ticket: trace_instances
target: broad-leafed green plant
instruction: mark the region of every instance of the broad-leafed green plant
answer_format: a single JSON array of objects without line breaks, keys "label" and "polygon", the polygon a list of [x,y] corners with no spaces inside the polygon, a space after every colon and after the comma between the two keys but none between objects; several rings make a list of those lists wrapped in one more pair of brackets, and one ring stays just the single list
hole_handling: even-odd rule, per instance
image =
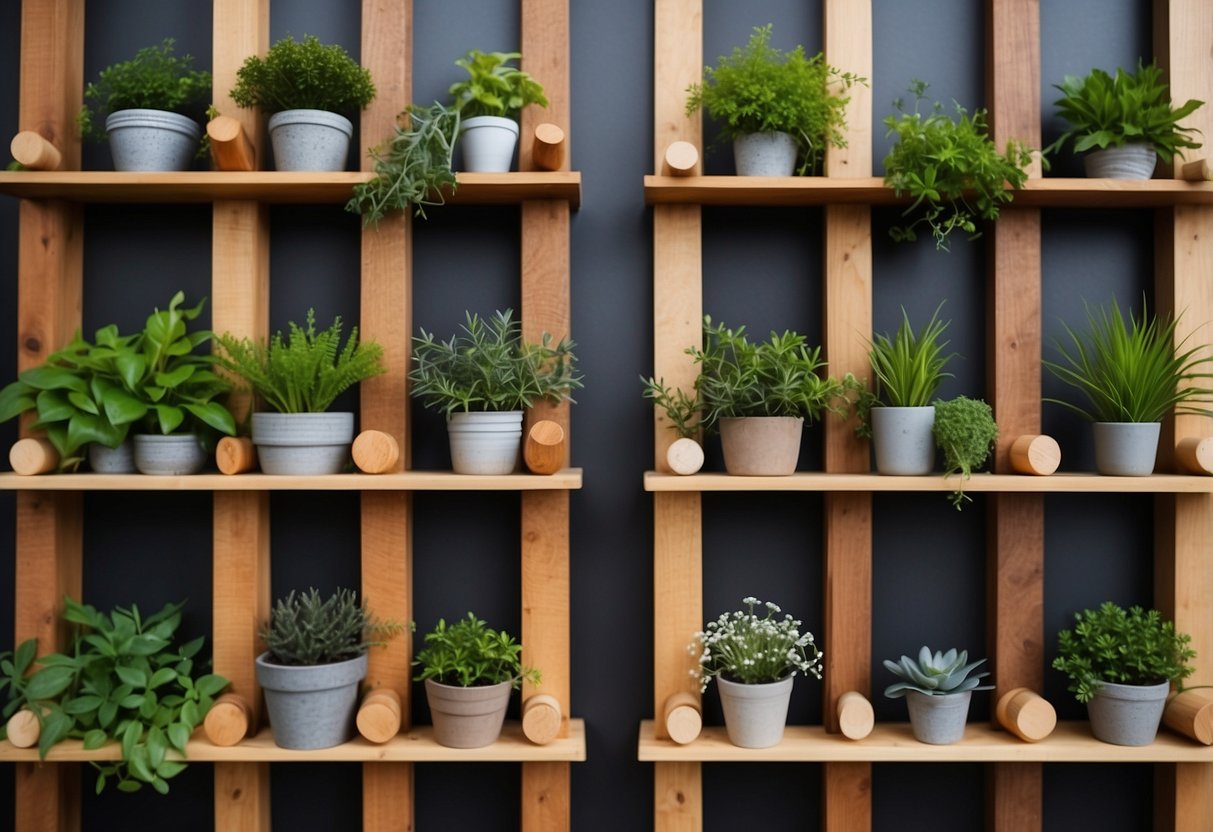
[{"label": "broad-leafed green plant", "polygon": [[338,315],[329,327],[321,331],[316,330],[314,309],[308,309],[305,326],[289,321],[289,333],[285,338],[280,330],[266,344],[246,338],[238,339],[226,332],[215,340],[227,357],[220,358],[223,366],[240,376],[269,407],[280,413],[318,413],[326,411],[338,395],[356,383],[383,373],[381,345],[373,342],[358,342],[358,327],[353,327],[343,347],[341,341],[342,320]]},{"label": "broad-leafed green plant", "polygon": [[260,107],[264,113],[270,114],[293,109],[315,109],[350,115],[362,110],[375,98],[376,90],[368,70],[362,67],[338,44],[322,44],[315,35],[305,35],[301,42],[288,35],[271,46],[264,58],[254,55],[248,57],[237,71],[237,81],[231,92],[232,99],[240,107]]},{"label": "broad-leafed green plant", "polygon": [[886,186],[892,187],[898,196],[907,195],[913,200],[902,216],[911,219],[890,229],[890,236],[897,241],[916,241],[916,227],[924,223],[935,240],[937,249],[947,250],[950,233],[958,229],[972,237],[978,237],[977,220],[996,220],[1001,206],[1013,200],[1013,189],[1023,187],[1032,158],[1029,148],[1011,139],[1001,154],[989,136],[985,109],[970,112],[956,103],[956,120],[948,116],[937,101],[926,116],[920,111],[928,85],[917,79],[909,88],[915,99],[913,112],[906,112],[900,99],[894,103],[898,113],[885,118],[887,134],[898,138],[884,160]]},{"label": "broad-leafed green plant", "polygon": [[305,593],[292,592],[276,601],[268,621],[261,629],[260,636],[265,643],[272,663],[293,666],[312,666],[349,660],[364,655],[371,646],[383,646],[387,639],[403,629],[399,623],[379,621],[371,614],[365,602],[360,603],[354,590],[340,589],[326,599],[313,587]]},{"label": "broad-leafed green plant", "polygon": [[509,411],[527,408],[540,399],[557,402],[571,398],[572,391],[583,386],[576,372],[575,342],[565,337],[554,344],[552,335],[544,333],[539,343],[523,343],[521,321],[515,321],[511,308],[484,319],[469,311],[461,332],[442,342],[423,329],[413,339],[413,368],[409,374],[412,396],[421,400],[425,407],[449,414],[458,411]]},{"label": "broad-leafed green plant", "polygon": [[933,430],[937,446],[944,454],[945,477],[960,474],[956,490],[948,498],[959,511],[965,501],[972,501],[963,491],[964,481],[970,478],[972,472],[984,465],[998,436],[998,430],[989,405],[982,400],[959,396],[950,400],[936,400],[935,405],[935,418]]},{"label": "broad-leafed green plant", "polygon": [[497,116],[517,120],[523,107],[531,104],[548,105],[542,85],[531,76],[510,64],[521,59],[521,53],[485,52],[474,49],[455,61],[456,65],[465,70],[469,77],[452,84],[448,91],[454,100],[454,106],[464,119],[479,116]]},{"label": "broad-leafed green plant", "polygon": [[524,679],[537,686],[541,679],[540,671],[533,668],[524,668],[521,663],[521,646],[508,632],[495,630],[469,612],[466,617],[448,626],[444,619],[440,619],[434,629],[424,635],[424,646],[417,654],[413,664],[420,668],[414,679],[419,682],[430,678],[441,684],[463,687],[494,685],[509,682],[515,688],[519,688]]},{"label": "broad-leafed green plant", "polygon": [[830,66],[821,53],[808,58],[802,45],[786,53],[770,45],[772,24],[755,28],[746,46],[735,48],[729,56],[719,56],[717,66],[704,67],[702,83],[691,84],[685,111],[689,117],[702,107],[719,126],[719,138],[725,142],[749,133],[782,132],[792,135],[799,147],[799,174],[804,175],[819,171],[827,146],[845,147],[845,111],[850,98],[841,94],[855,84],[866,84],[866,79]]},{"label": "broad-leafed green plant", "polygon": [[1109,600],[1095,610],[1084,610],[1075,614],[1075,627],[1058,632],[1058,655],[1053,659],[1052,667],[1065,673],[1070,679],[1068,690],[1074,693],[1079,702],[1087,703],[1104,683],[1135,685],[1154,685],[1166,682],[1181,683],[1196,670],[1189,663],[1196,655],[1190,644],[1189,634],[1177,632],[1173,622],[1163,620],[1159,611],[1133,606],[1127,611]]},{"label": "broad-leafed green plant", "polygon": [[944,653],[939,651],[933,652],[923,645],[916,660],[904,655],[896,662],[887,659],[883,661],[884,667],[902,680],[887,687],[883,695],[890,698],[903,698],[908,690],[931,696],[962,693],[968,691],[993,689],[993,685],[980,685],[980,680],[989,675],[989,671],[972,672],[987,660],[982,659],[969,663],[967,651],[953,648]]},{"label": "broad-leafed green plant", "polygon": [[1196,405],[1213,402],[1213,388],[1198,386],[1199,380],[1213,377],[1213,373],[1199,371],[1213,360],[1204,343],[1185,350],[1192,333],[1177,341],[1175,333],[1179,318],[1162,320],[1149,316],[1144,299],[1141,316],[1130,315],[1127,323],[1115,299],[1110,306],[1093,311],[1087,304],[1088,329],[1084,336],[1064,324],[1071,346],[1054,341],[1060,361],[1043,361],[1044,366],[1060,380],[1082,392],[1089,403],[1088,407],[1054,398],[1045,398],[1092,421],[1101,422],[1159,422],[1171,412],[1207,415],[1213,415],[1210,409]]},{"label": "broad-leafed green plant", "polygon": [[[822,679],[822,655],[811,632],[800,633],[802,622],[785,613],[778,617],[782,611],[779,605],[750,596],[742,599],[746,609],[721,614],[715,621],[708,622],[704,631],[696,633],[687,650],[698,657],[698,665],[692,674],[700,681],[701,692],[705,691],[713,678],[719,676],[730,681],[746,684],[773,683],[801,672]],[[755,614],[755,607],[765,607],[764,615]]]},{"label": "broad-leafed green plant", "polygon": [[1093,69],[1086,77],[1066,76],[1061,84],[1053,85],[1064,94],[1055,103],[1061,116],[1070,124],[1070,128],[1044,150],[1047,155],[1058,152],[1071,142],[1075,153],[1090,150],[1100,150],[1136,142],[1149,144],[1168,163],[1183,148],[1198,148],[1202,145],[1192,138],[1197,128],[1180,126],[1178,122],[1203,105],[1202,101],[1190,99],[1178,108],[1173,107],[1168,86],[1163,80],[1162,70],[1155,64],[1145,65],[1140,59],[1135,73],[1118,68],[1114,77],[1102,69]]}]

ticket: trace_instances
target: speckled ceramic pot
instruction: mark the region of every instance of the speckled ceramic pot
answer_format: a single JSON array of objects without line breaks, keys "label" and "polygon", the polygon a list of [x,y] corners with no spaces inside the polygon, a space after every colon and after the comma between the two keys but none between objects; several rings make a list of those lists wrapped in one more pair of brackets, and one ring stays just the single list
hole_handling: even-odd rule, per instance
[{"label": "speckled ceramic pot", "polygon": [[907,689],[905,696],[913,737],[920,742],[937,745],[952,744],[963,738],[971,700],[972,691],[940,695],[928,695]]},{"label": "speckled ceramic pot", "polygon": [[478,116],[466,119],[461,124],[459,141],[462,153],[464,170],[471,172],[510,172],[519,133],[519,124],[511,119],[494,116]]},{"label": "speckled ceramic pot", "polygon": [[915,407],[890,407],[883,406],[871,408],[870,416],[877,471],[883,475],[908,476],[922,476],[932,472],[935,459],[935,443],[933,433],[935,410],[933,406]]},{"label": "speckled ceramic pot", "polygon": [[197,474],[206,465],[207,456],[194,433],[165,435],[141,434],[134,436],[134,457],[135,465],[139,472],[146,475],[173,476]]},{"label": "speckled ceramic pot", "polygon": [[746,134],[734,138],[734,157],[736,173],[741,176],[790,176],[794,173],[797,154],[797,146],[793,137],[789,134],[781,132]]},{"label": "speckled ceramic pot", "polygon": [[1153,473],[1159,441],[1161,425],[1157,422],[1095,422],[1093,426],[1096,470],[1099,474],[1117,476],[1148,476]]},{"label": "speckled ceramic pot", "polygon": [[295,749],[316,749],[333,747],[349,741],[354,736],[359,684],[368,673],[368,657],[364,655],[345,661],[312,666],[291,666],[275,664],[269,661],[267,651],[255,659],[256,676],[264,691],[274,741],[279,747]]},{"label": "speckled ceramic pot", "polygon": [[292,475],[323,475],[340,473],[349,461],[351,444],[354,436],[354,414],[350,412],[284,414],[283,413],[253,413],[251,432],[261,469],[265,474]]},{"label": "speckled ceramic pot", "polygon": [[128,439],[121,442],[117,448],[112,448],[96,443],[89,444],[88,457],[90,469],[95,473],[106,474],[132,474],[136,472],[133,441]]},{"label": "speckled ceramic pot", "polygon": [[189,168],[199,148],[201,129],[192,119],[173,112],[149,109],[127,109],[111,113],[106,120],[106,131],[115,170],[123,172],[142,171],[183,171]]},{"label": "speckled ceramic pot", "polygon": [[794,473],[798,459],[804,421],[802,417],[761,416],[757,417],[727,417],[720,420],[721,442],[725,468],[730,475],[753,476],[787,476]]},{"label": "speckled ceramic pot", "polygon": [[270,117],[268,124],[276,170],[281,171],[323,171],[338,172],[344,170],[353,129],[350,120],[338,114],[320,110],[296,109],[279,112]]},{"label": "speckled ceramic pot", "polygon": [[1142,180],[1151,178],[1157,161],[1157,155],[1152,146],[1141,143],[1131,143],[1118,147],[1114,147],[1088,153],[1084,158],[1084,166],[1087,177],[1094,178],[1129,179]]},{"label": "speckled ceramic pot", "polygon": [[1151,744],[1156,736],[1170,690],[1169,682],[1143,686],[1108,683],[1104,682],[1087,705],[1089,719],[1093,735],[1102,742],[1126,746],[1142,746]]}]

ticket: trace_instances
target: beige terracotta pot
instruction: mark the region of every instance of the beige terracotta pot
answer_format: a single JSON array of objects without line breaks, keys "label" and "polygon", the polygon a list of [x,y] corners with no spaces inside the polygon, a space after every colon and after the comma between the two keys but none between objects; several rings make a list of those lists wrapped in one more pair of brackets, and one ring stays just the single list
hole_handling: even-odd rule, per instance
[{"label": "beige terracotta pot", "polygon": [[444,746],[456,748],[475,748],[491,745],[500,735],[512,688],[510,681],[488,686],[461,687],[445,685],[426,678],[425,685],[427,700],[431,714],[435,741]]},{"label": "beige terracotta pot", "polygon": [[719,420],[725,468],[728,474],[746,476],[785,476],[793,474],[797,464],[804,421],[801,417],[732,417]]}]

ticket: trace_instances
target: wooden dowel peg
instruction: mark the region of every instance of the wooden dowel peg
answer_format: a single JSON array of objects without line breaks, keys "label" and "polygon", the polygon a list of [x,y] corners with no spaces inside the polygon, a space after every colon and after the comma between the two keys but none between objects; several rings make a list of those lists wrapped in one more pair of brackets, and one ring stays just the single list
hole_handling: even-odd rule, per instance
[{"label": "wooden dowel peg", "polygon": [[547,475],[554,474],[565,466],[566,452],[565,431],[559,423],[549,420],[541,420],[533,424],[529,431],[524,444],[524,460],[527,467],[532,473]]},{"label": "wooden dowel peg", "polygon": [[1184,471],[1194,474],[1213,474],[1213,437],[1191,437],[1180,440],[1176,445],[1175,460]]},{"label": "wooden dowel peg", "polygon": [[531,742],[538,745],[546,745],[558,737],[561,729],[562,715],[559,701],[553,696],[545,694],[536,694],[527,698],[523,705],[522,718],[522,728],[524,736]]},{"label": "wooden dowel peg", "polygon": [[34,712],[26,708],[22,708],[12,715],[6,723],[6,731],[8,740],[15,748],[31,748],[38,744],[40,736],[40,722]]},{"label": "wooden dowel peg", "polygon": [[1061,458],[1060,448],[1055,439],[1046,435],[1023,435],[1016,439],[1010,448],[1010,459],[1012,467],[1017,473],[1031,475],[1047,476],[1055,472],[1059,466]]},{"label": "wooden dowel peg", "polygon": [[556,124],[545,122],[536,126],[532,148],[532,160],[535,167],[541,170],[550,171],[560,170],[564,164],[566,148],[566,138],[564,130]]},{"label": "wooden dowel peg", "polygon": [[12,140],[10,144],[10,152],[14,159],[26,168],[30,170],[50,171],[58,169],[62,161],[62,156],[58,148],[42,135],[34,131],[20,131]]},{"label": "wooden dowel peg", "polygon": [[220,472],[226,475],[233,475],[242,473],[255,469],[257,464],[256,451],[251,439],[247,437],[225,437],[220,439],[216,447],[216,464]]},{"label": "wooden dowel peg", "polygon": [[224,171],[256,171],[256,159],[255,150],[239,121],[229,116],[220,115],[208,122],[206,130],[210,140],[211,154],[217,170]]},{"label": "wooden dowel peg", "polygon": [[356,716],[356,723],[359,733],[369,741],[380,744],[389,741],[399,733],[402,722],[402,702],[397,692],[389,688],[377,688],[367,693],[363,699]]},{"label": "wooden dowel peg", "polygon": [[43,474],[54,471],[59,463],[59,455],[49,440],[29,437],[20,439],[11,446],[9,454],[9,463],[16,474],[28,476]]},{"label": "wooden dowel peg", "polygon": [[1213,745],[1213,698],[1207,690],[1190,690],[1179,693],[1168,702],[1164,711],[1163,723],[1172,730],[1206,745]]},{"label": "wooden dowel peg", "polygon": [[397,469],[400,459],[400,446],[395,437],[385,432],[374,430],[364,430],[356,437],[352,446],[352,455],[355,463],[362,472],[369,474],[379,474],[391,472]]},{"label": "wooden dowel peg", "polygon": [[667,462],[672,472],[681,475],[692,475],[698,472],[704,463],[704,453],[702,448],[695,440],[683,437],[677,440],[668,447],[666,456]]},{"label": "wooden dowel peg", "polygon": [[702,729],[702,707],[700,699],[690,692],[679,692],[668,697],[663,706],[663,718],[669,737],[678,744],[689,744],[699,737]]},{"label": "wooden dowel peg", "polygon": [[663,174],[671,176],[689,176],[696,173],[699,160],[699,153],[694,144],[686,141],[677,141],[670,144],[665,151],[664,158]]},{"label": "wooden dowel peg", "polygon": [[252,721],[252,712],[246,699],[239,694],[229,692],[221,695],[214,703],[204,719],[204,732],[211,743],[217,746],[228,747],[236,745],[248,735]]},{"label": "wooden dowel peg", "polygon": [[1026,742],[1036,742],[1049,736],[1055,728],[1057,720],[1055,710],[1049,702],[1029,688],[1020,687],[1010,690],[1001,697],[996,706],[996,719],[1003,728]]},{"label": "wooden dowel peg", "polygon": [[848,691],[840,696],[836,706],[840,730],[843,735],[852,740],[862,740],[870,734],[874,727],[875,721],[873,708],[869,700],[862,694],[856,691]]},{"label": "wooden dowel peg", "polygon": [[1182,166],[1182,179],[1189,181],[1204,181],[1213,180],[1213,171],[1205,158],[1187,162]]}]

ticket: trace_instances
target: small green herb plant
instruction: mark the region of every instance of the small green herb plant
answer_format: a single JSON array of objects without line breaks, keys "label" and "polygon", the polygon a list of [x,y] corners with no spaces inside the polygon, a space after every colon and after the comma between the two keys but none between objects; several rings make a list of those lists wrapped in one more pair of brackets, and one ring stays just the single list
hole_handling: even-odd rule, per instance
[{"label": "small green herb plant", "polygon": [[271,663],[292,666],[312,666],[344,661],[362,656],[373,646],[382,646],[403,627],[398,623],[380,621],[371,614],[365,602],[359,603],[355,591],[341,588],[325,600],[314,587],[304,593],[292,592],[276,601],[268,622],[261,628],[260,637],[265,642]]},{"label": "small green herb plant", "polygon": [[902,216],[914,218],[890,228],[890,235],[896,242],[917,240],[916,227],[924,223],[935,240],[937,249],[948,250],[950,233],[958,229],[973,238],[979,236],[976,220],[996,220],[1001,206],[1013,200],[1013,189],[1024,186],[1032,156],[1028,148],[1012,139],[1001,154],[988,135],[986,110],[978,109],[971,114],[957,103],[955,121],[936,102],[926,116],[920,111],[928,85],[917,79],[909,86],[915,100],[913,112],[906,112],[900,99],[894,103],[898,113],[885,118],[887,134],[898,138],[884,160],[886,186],[892,187],[898,196],[909,195],[913,200]]},{"label": "small green herb plant", "polygon": [[808,58],[802,45],[786,53],[770,45],[772,24],[755,28],[746,46],[735,48],[729,56],[720,56],[716,67],[705,66],[702,82],[689,86],[686,110],[688,117],[703,108],[719,126],[719,138],[725,142],[749,133],[782,132],[792,135],[799,147],[799,175],[819,171],[827,146],[845,147],[845,110],[850,98],[840,94],[856,84],[866,84],[866,79],[830,66],[821,53]]},{"label": "small green herb plant", "polygon": [[1084,336],[1064,324],[1070,345],[1054,342],[1060,361],[1045,360],[1043,364],[1057,378],[1082,392],[1090,404],[1086,407],[1055,398],[1045,398],[1089,420],[1099,422],[1159,422],[1171,412],[1207,415],[1213,415],[1210,409],[1198,405],[1213,402],[1213,389],[1199,386],[1200,380],[1213,377],[1213,373],[1200,371],[1213,360],[1204,343],[1185,349],[1192,335],[1176,340],[1177,319],[1161,319],[1149,316],[1144,299],[1140,317],[1130,314],[1127,322],[1117,302],[1094,311],[1086,305],[1088,328]]},{"label": "small green herb plant", "polygon": [[1075,626],[1058,633],[1058,655],[1053,659],[1052,667],[1066,673],[1070,680],[1068,690],[1074,693],[1079,702],[1088,703],[1104,683],[1135,685],[1155,685],[1165,681],[1179,684],[1196,670],[1189,663],[1196,655],[1190,644],[1191,636],[1177,632],[1173,622],[1163,620],[1159,611],[1133,606],[1127,611],[1109,600],[1095,610],[1087,609],[1075,614]]},{"label": "small green herb plant", "polygon": [[174,39],[166,38],[160,45],[141,48],[131,60],[114,64],[101,71],[97,80],[88,84],[84,92],[84,103],[76,119],[83,138],[99,141],[106,139],[105,122],[108,115],[119,110],[138,108],[165,110],[193,117],[200,116],[211,96],[212,77],[206,70],[194,70],[192,55],[174,55]]},{"label": "small green herb plant", "polygon": [[410,372],[411,395],[421,400],[425,407],[449,414],[458,411],[510,411],[528,408],[539,399],[557,402],[571,398],[572,391],[582,386],[581,377],[576,372],[575,342],[565,337],[555,344],[551,335],[545,332],[539,343],[523,343],[521,322],[514,319],[512,309],[506,309],[485,320],[469,311],[461,332],[442,342],[423,329],[413,339],[413,368]]},{"label": "small green herb plant", "polygon": [[1064,94],[1055,103],[1059,113],[1071,126],[1057,140],[1045,149],[1045,154],[1059,153],[1067,144],[1072,144],[1074,153],[1124,146],[1129,143],[1144,143],[1153,147],[1159,156],[1169,163],[1182,148],[1198,149],[1202,144],[1194,140],[1195,128],[1179,126],[1179,122],[1204,104],[1200,100],[1190,99],[1177,109],[1172,104],[1168,86],[1163,80],[1162,70],[1155,64],[1146,65],[1140,59],[1135,73],[1118,67],[1114,76],[1101,69],[1093,69],[1086,77],[1066,76],[1061,84],[1053,85]]},{"label": "small green herb plant", "polygon": [[373,342],[358,342],[358,327],[353,328],[343,347],[341,341],[342,320],[338,315],[329,327],[321,331],[316,330],[314,309],[308,309],[305,326],[289,321],[289,333],[285,338],[280,330],[266,344],[246,338],[238,339],[227,332],[215,339],[224,354],[221,363],[248,383],[265,404],[278,413],[318,413],[326,411],[338,395],[354,384],[385,372],[382,362],[383,347]]},{"label": "small green herb plant", "polygon": [[963,491],[964,481],[970,478],[972,472],[984,465],[998,436],[998,430],[989,405],[982,400],[959,396],[950,400],[935,400],[935,420],[933,429],[937,446],[944,454],[945,476],[961,475],[956,489],[950,496],[950,501],[960,511],[965,501],[972,501]]},{"label": "small green herb plant", "polygon": [[874,389],[861,395],[856,405],[859,416],[856,432],[862,437],[871,438],[869,415],[872,406],[907,407],[924,407],[930,405],[943,379],[952,376],[943,369],[955,353],[944,354],[949,341],[940,341],[950,322],[939,319],[942,302],[928,321],[916,333],[903,306],[901,323],[892,338],[886,333],[876,333],[869,343],[868,357],[875,381]]},{"label": "small green herb plant", "polygon": [[950,649],[945,653],[939,651],[933,652],[923,645],[916,660],[904,655],[896,662],[887,659],[883,661],[884,667],[902,680],[887,687],[883,694],[889,698],[903,698],[908,691],[915,691],[924,695],[935,696],[962,693],[968,691],[993,689],[993,685],[980,685],[980,680],[989,675],[988,671],[972,672],[987,660],[982,659],[969,663],[966,650]]},{"label": "small green herb plant", "polygon": [[507,632],[494,630],[470,611],[466,617],[448,626],[444,619],[440,619],[434,629],[424,635],[424,646],[417,654],[413,664],[420,668],[414,678],[415,682],[431,679],[440,684],[462,687],[486,686],[509,682],[513,688],[520,688],[523,679],[536,686],[541,682],[541,672],[533,668],[524,668],[521,663],[521,645]]},{"label": "small green herb plant", "polygon": [[455,61],[456,65],[465,70],[469,77],[452,84],[448,91],[454,100],[454,107],[464,119],[479,116],[496,116],[517,120],[523,107],[532,104],[549,105],[542,86],[531,76],[511,64],[521,59],[521,53],[485,52],[474,49]]},{"label": "small green herb plant", "polygon": [[[746,684],[773,683],[801,672],[822,679],[822,655],[811,632],[800,633],[802,622],[785,613],[780,618],[781,608],[773,602],[763,602],[752,596],[741,599],[747,609],[723,613],[714,621],[709,622],[703,631],[696,633],[687,651],[698,657],[697,668],[691,672],[700,682],[701,692],[705,692],[713,678],[719,676],[730,681]],[[755,613],[756,606],[765,609],[762,615]]]},{"label": "small green herb plant", "polygon": [[[186,746],[191,734],[201,725],[216,695],[226,687],[228,680],[213,674],[194,675],[195,658],[205,643],[202,637],[176,647],[173,640],[180,625],[183,603],[171,604],[144,619],[136,606],[117,608],[108,614],[66,598],[64,618],[79,628],[67,653],[52,653],[34,661],[36,642],[31,639],[20,645],[14,653],[0,656],[0,690],[8,688],[8,702],[3,711],[5,718],[24,706],[40,717],[39,755],[44,759],[51,748],[65,738],[81,739],[86,750],[99,748],[112,739],[121,743],[121,760],[91,763],[97,771],[96,792],[101,793],[111,777],[120,791],[133,792],[148,784],[161,795],[170,791],[168,781],[185,769]],[[28,677],[24,675],[35,663],[41,668]]]},{"label": "small green herb plant", "polygon": [[249,56],[237,72],[237,81],[231,92],[232,99],[240,107],[260,107],[264,113],[271,114],[293,109],[315,109],[350,115],[363,109],[375,98],[376,90],[369,72],[361,66],[338,44],[322,44],[315,35],[305,35],[302,41],[296,41],[291,35],[279,40],[270,47],[265,57]]}]

